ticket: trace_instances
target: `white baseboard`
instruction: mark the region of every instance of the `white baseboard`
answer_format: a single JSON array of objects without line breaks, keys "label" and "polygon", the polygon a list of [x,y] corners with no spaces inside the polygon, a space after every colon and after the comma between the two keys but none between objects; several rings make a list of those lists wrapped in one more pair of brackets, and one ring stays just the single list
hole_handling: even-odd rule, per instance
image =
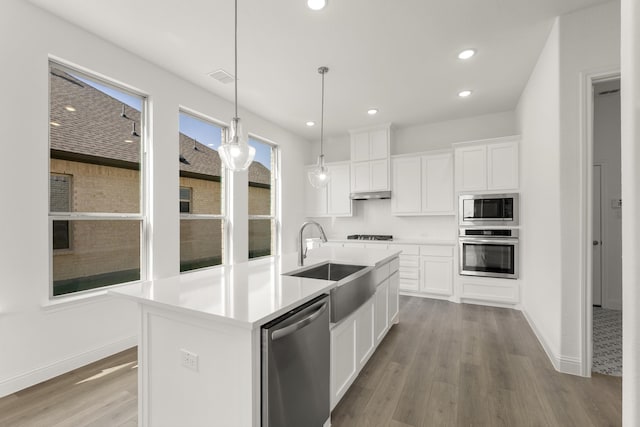
[{"label": "white baseboard", "polygon": [[132,336],[80,354],[72,356],[22,374],[0,381],[0,397],[3,397],[73,370],[137,345],[138,343],[138,336]]},{"label": "white baseboard", "polygon": [[582,366],[579,358],[559,355],[554,351],[539,330],[534,322],[528,314],[526,310],[522,307],[521,311],[543,348],[554,368],[556,370],[560,372],[580,376],[582,376]]},{"label": "white baseboard", "polygon": [[606,304],[607,305],[603,305],[603,308],[614,310],[622,310],[622,301],[620,300],[608,300]]}]

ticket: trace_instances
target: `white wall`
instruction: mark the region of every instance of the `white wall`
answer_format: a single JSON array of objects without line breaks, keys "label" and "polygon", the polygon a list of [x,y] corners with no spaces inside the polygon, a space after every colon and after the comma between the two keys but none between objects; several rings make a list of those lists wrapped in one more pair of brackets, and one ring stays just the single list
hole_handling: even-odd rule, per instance
[{"label": "white wall", "polygon": [[581,136],[582,131],[581,102],[582,73],[605,69],[620,69],[620,4],[618,0],[568,14],[560,17],[560,133],[561,137],[560,150],[560,188],[562,252],[562,314],[561,353],[563,357],[572,360],[579,360],[581,353],[581,317],[583,308],[580,296],[586,279],[583,274],[582,251],[586,245],[582,219],[583,200],[582,185],[586,177],[583,173],[585,151],[583,147]]},{"label": "white wall", "polygon": [[[105,296],[88,299],[81,303],[69,303],[50,306],[48,299],[49,267],[48,210],[48,56],[51,55],[82,67],[149,95],[151,116],[152,162],[151,208],[149,213],[152,221],[152,277],[157,278],[177,274],[179,270],[179,219],[176,203],[178,188],[178,108],[184,106],[216,119],[229,121],[234,107],[228,102],[169,73],[120,48],[20,0],[4,0],[0,5],[0,53],[3,58],[0,105],[3,134],[2,146],[5,157],[0,173],[3,200],[7,201],[0,212],[3,244],[0,259],[0,396],[14,391],[135,344],[138,322],[135,305]],[[303,188],[299,177],[303,175],[303,165],[309,154],[309,143],[246,111],[240,111],[247,131],[280,144],[282,161],[282,242],[285,253],[295,250],[296,228],[303,220],[303,208],[297,201],[302,200]],[[239,235],[246,235],[246,204],[241,204],[234,216]],[[246,174],[240,174],[238,185],[246,187]],[[246,241],[235,241],[240,248],[246,248]]]},{"label": "white wall", "polygon": [[558,17],[546,46],[520,100],[518,111],[524,144],[522,149],[524,232],[522,236],[524,268],[523,307],[557,369],[580,375],[583,357],[581,318],[584,308],[581,298],[586,278],[584,274],[582,254],[586,244],[582,211],[586,199],[582,190],[586,177],[586,155],[582,138],[583,124],[581,114],[583,101],[581,92],[585,73],[619,68],[620,28],[620,2],[610,2]]},{"label": "white wall", "polygon": [[621,98],[622,112],[621,116],[622,132],[621,138],[622,150],[622,189],[623,205],[622,209],[623,245],[623,375],[623,427],[634,427],[640,424],[640,309],[640,286],[640,228],[638,218],[640,218],[640,137],[640,25],[640,4],[635,0],[622,0],[621,63]]},{"label": "white wall", "polygon": [[622,306],[622,279],[621,208],[612,207],[612,203],[621,198],[621,162],[620,139],[621,126],[620,121],[620,93],[598,95],[601,92],[621,87],[619,80],[594,84],[593,163],[601,165],[602,170],[601,195],[602,204],[601,209],[602,216],[601,220],[603,245],[601,249],[603,254],[602,267],[602,304],[604,308],[620,310]]},{"label": "white wall", "polygon": [[560,280],[561,274],[559,189],[558,185],[560,168],[559,159],[560,130],[559,115],[559,24],[557,18],[519,102],[517,110],[521,135],[521,226],[523,230],[521,237],[521,251],[522,309],[552,359],[557,361],[560,356]]}]

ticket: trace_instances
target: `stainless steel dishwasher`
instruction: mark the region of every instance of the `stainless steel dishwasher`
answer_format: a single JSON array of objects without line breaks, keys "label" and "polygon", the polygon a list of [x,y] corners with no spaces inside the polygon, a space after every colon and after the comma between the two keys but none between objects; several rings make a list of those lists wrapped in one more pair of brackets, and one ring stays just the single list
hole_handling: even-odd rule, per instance
[{"label": "stainless steel dishwasher", "polygon": [[323,295],[262,326],[261,382],[262,427],[322,427],[330,414],[330,363],[329,296]]}]

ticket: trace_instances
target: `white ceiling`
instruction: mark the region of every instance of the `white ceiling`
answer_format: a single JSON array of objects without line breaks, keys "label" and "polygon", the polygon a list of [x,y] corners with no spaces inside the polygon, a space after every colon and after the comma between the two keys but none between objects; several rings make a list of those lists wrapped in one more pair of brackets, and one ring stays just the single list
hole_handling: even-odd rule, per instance
[{"label": "white ceiling", "polygon": [[[305,126],[307,120],[320,121],[320,80],[317,68],[324,64],[331,69],[326,76],[325,135],[342,136],[349,129],[387,122],[402,126],[447,120],[514,109],[547,36],[553,17],[604,1],[592,0],[331,0],[325,10],[316,13],[306,7],[306,0],[239,0],[239,101],[240,105],[310,140],[319,140],[319,129]],[[233,73],[233,0],[28,0],[226,99],[233,100],[233,84],[222,84],[206,74],[221,68]],[[477,56],[467,61],[457,60],[457,52],[468,47],[477,48]],[[465,99],[457,98],[461,89],[473,89],[472,96]],[[378,116],[367,116],[366,110],[372,107],[380,109]]]}]

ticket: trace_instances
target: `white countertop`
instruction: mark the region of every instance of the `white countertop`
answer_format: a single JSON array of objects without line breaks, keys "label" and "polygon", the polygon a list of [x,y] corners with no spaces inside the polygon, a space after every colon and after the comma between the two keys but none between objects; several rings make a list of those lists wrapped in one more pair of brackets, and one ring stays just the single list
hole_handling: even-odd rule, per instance
[{"label": "white countertop", "polygon": [[231,266],[218,267],[163,279],[149,281],[123,286],[109,291],[110,295],[131,299],[139,303],[228,323],[247,328],[255,328],[324,293],[328,292],[340,282],[281,275],[289,272],[304,269],[328,261],[374,267],[385,263],[398,255],[400,251],[357,248],[323,247],[309,250],[303,267],[297,266],[297,254],[293,253],[238,264]]}]

